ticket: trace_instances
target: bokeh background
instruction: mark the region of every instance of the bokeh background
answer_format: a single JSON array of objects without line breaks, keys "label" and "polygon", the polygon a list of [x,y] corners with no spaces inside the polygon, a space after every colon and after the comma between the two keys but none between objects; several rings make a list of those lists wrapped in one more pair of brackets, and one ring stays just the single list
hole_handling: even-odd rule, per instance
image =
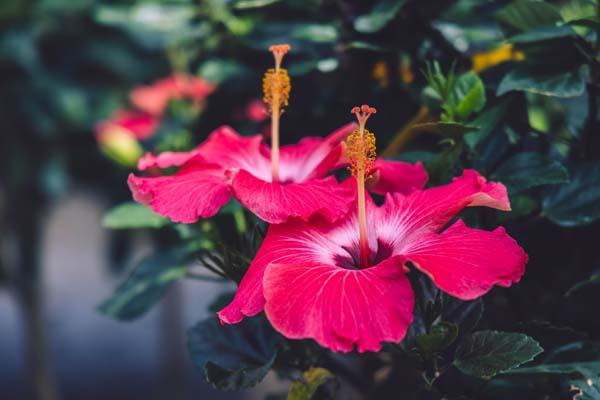
[{"label": "bokeh background", "polygon": [[[600,189],[597,58],[599,22],[597,1],[409,0],[305,0],[137,0],[1,0],[0,5],[0,394],[1,399],[217,399],[258,398],[283,386],[274,376],[250,391],[226,393],[213,390],[190,361],[185,349],[185,329],[209,314],[208,306],[223,289],[223,284],[184,280],[173,285],[157,307],[133,322],[118,322],[103,315],[96,309],[132,267],[157,247],[173,241],[172,233],[141,230],[109,230],[102,227],[103,213],[112,206],[130,199],[125,177],[132,169],[127,159],[116,158],[98,141],[98,124],[129,104],[129,91],[178,72],[198,76],[214,84],[217,89],[199,107],[173,103],[154,137],[140,143],[144,150],[185,148],[202,141],[211,130],[226,123],[246,134],[266,130],[259,106],[262,73],[273,63],[267,49],[270,44],[290,43],[293,49],[283,62],[292,77],[292,97],[282,121],[283,142],[294,142],[306,135],[324,135],[350,120],[349,108],[365,102],[377,107],[379,113],[368,122],[378,138],[378,148],[392,158],[425,162],[434,183],[443,183],[467,166],[508,183],[514,210],[507,216],[483,215],[483,226],[503,223],[530,254],[529,270],[519,288],[486,298],[485,326],[527,332],[553,349],[574,341],[586,342],[579,350],[597,359],[598,319],[589,317],[599,299],[597,290]],[[427,62],[438,61],[443,74],[477,72],[485,86],[483,104],[472,106],[474,112],[452,121],[453,126],[438,126],[441,99],[427,90]],[[419,129],[409,128],[415,123],[433,123]],[[579,282],[578,293],[568,291]]]}]

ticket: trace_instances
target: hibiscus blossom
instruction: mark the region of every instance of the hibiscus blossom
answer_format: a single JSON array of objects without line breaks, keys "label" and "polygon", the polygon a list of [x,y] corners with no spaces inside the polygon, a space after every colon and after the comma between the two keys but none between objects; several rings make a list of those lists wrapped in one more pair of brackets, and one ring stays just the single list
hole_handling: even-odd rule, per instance
[{"label": "hibiscus blossom", "polygon": [[166,108],[169,100],[186,98],[197,102],[201,102],[215,90],[215,85],[199,77],[183,74],[175,74],[166,78],[157,81],[149,85],[137,87],[130,92],[130,101],[139,109],[149,114],[158,115],[162,114]]},{"label": "hibiscus blossom", "polygon": [[118,163],[127,166],[135,165],[138,160],[143,154],[143,150],[139,142],[152,136],[160,123],[154,116],[128,110],[117,110],[109,119],[99,122],[96,127],[96,138],[102,151],[113,160]]},{"label": "hibiscus blossom", "polygon": [[354,211],[333,223],[319,218],[308,221],[291,220],[283,224],[270,226],[262,245],[241,282],[234,300],[217,314],[223,323],[236,323],[263,310],[273,326],[286,337],[296,339],[312,338],[322,345],[336,351],[350,351],[356,346],[359,351],[379,351],[382,342],[401,342],[413,318],[414,295],[406,275],[408,262],[427,275],[444,292],[464,300],[474,299],[486,293],[495,285],[508,286],[519,281],[528,258],[521,247],[501,228],[490,231],[469,228],[460,220],[444,228],[464,207],[483,206],[506,211],[511,209],[506,190],[502,183],[488,182],[475,171],[467,170],[462,175],[446,185],[404,194],[399,193],[387,194],[382,205],[378,207],[365,192],[365,177],[372,170],[375,154],[374,136],[364,128],[366,120],[376,110],[367,106],[353,109],[361,126],[348,138],[348,156],[358,197]]}]

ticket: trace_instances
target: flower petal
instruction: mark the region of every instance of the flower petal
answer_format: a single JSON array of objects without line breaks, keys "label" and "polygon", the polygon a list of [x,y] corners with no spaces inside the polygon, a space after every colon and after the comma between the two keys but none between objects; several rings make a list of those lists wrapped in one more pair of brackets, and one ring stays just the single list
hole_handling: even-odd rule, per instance
[{"label": "flower petal", "polygon": [[[309,179],[320,178],[328,174],[338,165],[343,152],[343,147],[341,143],[356,127],[356,123],[350,123],[341,127],[329,135],[325,138],[315,137],[305,137],[297,144],[281,146],[280,151],[280,179],[284,181],[301,182]],[[268,157],[270,160],[270,153]]]},{"label": "flower petal", "polygon": [[513,283],[518,282],[524,273],[528,257],[522,248],[500,227],[493,231],[485,231],[466,227],[463,221],[459,220],[440,234],[435,234],[422,239],[405,251],[406,258],[413,262],[418,268],[429,276],[439,288],[452,295],[464,300],[469,300],[479,297],[487,292],[495,285],[508,287]]},{"label": "flower petal", "polygon": [[387,195],[384,205],[377,210],[374,225],[377,230],[377,237],[393,246],[396,254],[402,253],[403,249],[410,245],[412,241],[417,241],[425,235],[437,232],[442,228],[465,207],[484,206],[506,211],[511,210],[505,186],[500,183],[488,182],[474,170],[465,170],[462,176],[456,178],[449,184],[428,189],[415,191],[405,196],[397,193]]},{"label": "flower petal", "polygon": [[394,259],[389,259],[373,267],[360,270],[349,270],[330,265],[308,264],[271,264],[267,267],[264,278],[265,312],[273,327],[288,338],[297,339],[313,338],[320,344],[334,351],[349,352],[356,346],[359,352],[380,350],[382,342],[400,342],[405,335],[408,326],[412,323],[414,300],[413,292],[408,280]]},{"label": "flower petal", "polygon": [[242,169],[261,179],[271,181],[271,171],[270,160],[264,156],[265,146],[261,135],[247,136],[241,136],[229,126],[222,126],[211,133],[206,141],[197,148],[198,153],[202,155],[207,162],[218,164],[225,168],[236,169]]},{"label": "flower petal", "polygon": [[152,153],[148,153],[138,160],[137,168],[141,171],[147,170],[153,168],[159,168],[163,169],[171,167],[181,166],[191,159],[198,155],[198,151],[196,150],[185,152],[171,152],[169,151],[160,153],[157,155],[153,155]]},{"label": "flower petal", "polygon": [[344,218],[333,225],[322,219],[313,219],[307,222],[295,218],[283,224],[270,225],[267,234],[248,270],[241,281],[233,301],[217,314],[223,323],[236,323],[240,321],[246,316],[252,316],[262,311],[264,306],[263,283],[263,278],[265,270],[269,264],[274,263],[292,264],[298,262],[314,265],[341,264],[351,264],[353,257],[358,251],[358,233],[356,212]]},{"label": "flower petal", "polygon": [[427,181],[428,177],[427,173],[421,163],[412,164],[404,162],[384,160],[378,158],[374,163],[373,169],[374,171],[372,176],[368,181],[368,189],[372,192],[379,194],[394,193],[398,193],[407,194],[415,190],[422,189]]},{"label": "flower petal", "polygon": [[168,217],[175,222],[192,223],[197,221],[200,217],[207,218],[216,214],[222,206],[226,204],[231,196],[231,189],[226,180],[225,171],[218,165],[204,163],[198,157],[187,163],[176,175],[153,177],[138,177],[130,173],[128,183],[136,201],[149,205],[155,212]]},{"label": "flower petal", "polygon": [[270,182],[260,179],[244,170],[240,170],[234,177],[232,185],[236,198],[247,208],[266,222],[273,224],[283,223],[291,217],[307,220],[314,215],[318,214],[330,221],[336,220],[346,214],[353,203],[353,191],[344,186],[337,183],[335,177],[331,176],[318,180],[311,180],[301,183],[290,183]]}]

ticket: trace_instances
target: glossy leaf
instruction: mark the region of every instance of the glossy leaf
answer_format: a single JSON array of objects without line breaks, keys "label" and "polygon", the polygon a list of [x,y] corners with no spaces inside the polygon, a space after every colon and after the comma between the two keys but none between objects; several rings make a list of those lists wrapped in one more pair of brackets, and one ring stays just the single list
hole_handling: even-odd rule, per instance
[{"label": "glossy leaf", "polygon": [[600,218],[600,163],[588,164],[578,166],[571,171],[571,177],[569,182],[550,192],[544,199],[542,205],[543,215],[555,223],[559,225],[568,227],[588,224]]},{"label": "glossy leaf", "polygon": [[499,21],[504,25],[515,31],[523,32],[531,29],[535,27],[546,26],[551,26],[562,20],[558,10],[552,5],[542,1],[530,0],[516,0],[499,11],[496,16]]},{"label": "glossy leaf", "polygon": [[504,76],[497,89],[497,95],[500,96],[511,91],[522,91],[557,97],[575,97],[583,94],[585,90],[585,86],[589,72],[587,66],[583,65],[573,71],[557,72],[548,72],[537,70],[530,66],[520,66],[516,67]]},{"label": "glossy leaf", "polygon": [[568,173],[565,167],[558,161],[534,152],[524,152],[516,155],[505,161],[493,174],[493,179],[500,181],[509,187],[511,193],[517,193],[530,188],[543,185],[564,183],[568,181]]},{"label": "glossy leaf", "polygon": [[370,12],[356,18],[354,22],[354,27],[358,32],[367,33],[373,33],[378,31],[385,27],[398,13],[406,1],[407,0],[378,0],[375,4]]},{"label": "glossy leaf", "polygon": [[248,318],[238,324],[228,325],[222,325],[216,317],[211,317],[198,323],[187,332],[188,349],[195,365],[205,373],[207,381],[217,388],[223,390],[235,390],[254,386],[263,379],[271,367],[276,357],[280,336],[274,331],[263,317]]},{"label": "glossy leaf", "polygon": [[112,296],[99,305],[99,311],[112,318],[125,321],[137,318],[144,314],[161,299],[167,289],[176,281],[186,275],[187,271],[184,261],[187,253],[181,249],[148,258],[141,262],[131,273],[122,284],[117,287]]},{"label": "glossy leaf", "polygon": [[576,376],[585,378],[600,375],[600,361],[587,361],[585,362],[559,363],[553,364],[545,364],[529,367],[518,368],[505,372],[505,374],[560,374]]},{"label": "glossy leaf", "polygon": [[112,208],[105,213],[103,220],[103,226],[107,228],[116,229],[128,229],[151,228],[159,228],[168,224],[169,220],[153,212],[148,206],[133,202],[128,202]]},{"label": "glossy leaf", "polygon": [[575,31],[569,25],[560,25],[558,26],[543,26],[528,30],[520,34],[513,36],[508,39],[509,42],[517,44],[523,44],[555,39],[567,37],[571,37],[576,35]]},{"label": "glossy leaf", "polygon": [[481,331],[473,334],[459,345],[456,351],[454,365],[466,374],[481,378],[488,379],[501,372],[515,368],[524,363],[530,361],[543,350],[536,341],[524,334],[493,331]]},{"label": "glossy leaf", "polygon": [[453,90],[456,103],[454,106],[454,113],[457,120],[466,120],[471,114],[479,111],[484,107],[486,102],[485,89],[483,83],[477,74],[470,72],[461,75],[456,81]]}]

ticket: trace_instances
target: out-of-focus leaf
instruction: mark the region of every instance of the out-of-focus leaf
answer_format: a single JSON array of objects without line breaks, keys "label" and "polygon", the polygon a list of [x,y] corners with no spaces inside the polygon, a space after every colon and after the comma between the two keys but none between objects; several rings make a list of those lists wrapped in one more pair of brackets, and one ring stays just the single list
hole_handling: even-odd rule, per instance
[{"label": "out-of-focus leaf", "polygon": [[466,133],[464,137],[465,142],[471,150],[475,149],[481,142],[483,142],[498,125],[505,115],[508,109],[509,100],[504,100],[490,108],[486,109],[470,123],[478,128],[475,131]]},{"label": "out-of-focus leaf", "polygon": [[443,351],[454,342],[458,335],[458,327],[456,324],[445,322],[441,322],[441,323],[434,325],[429,333],[422,334],[415,337],[415,342],[423,353],[428,357],[429,357],[435,353]]},{"label": "out-of-focus leaf", "polygon": [[187,332],[188,349],[195,365],[204,371],[207,381],[217,388],[223,390],[234,390],[251,387],[260,382],[267,373],[275,360],[280,337],[262,317],[247,318],[238,324],[222,325],[216,317],[212,317],[198,323]]},{"label": "out-of-focus leaf", "polygon": [[259,8],[271,5],[282,0],[238,0],[231,6],[235,9],[241,10]]},{"label": "out-of-focus leaf", "polygon": [[574,30],[568,25],[562,25],[558,26],[544,26],[535,28],[509,38],[508,41],[512,43],[522,44],[567,37],[575,36],[576,34]]},{"label": "out-of-focus leaf", "polygon": [[125,321],[132,320],[143,315],[160,299],[171,284],[186,275],[187,271],[185,264],[185,259],[188,253],[182,249],[168,252],[147,258],[138,265],[121,285],[117,287],[112,296],[99,305],[98,309],[104,314],[115,319]]},{"label": "out-of-focus leaf", "polygon": [[544,198],[542,206],[543,211],[543,215],[555,223],[562,226],[568,227],[588,224],[600,218],[600,163],[588,164],[580,165],[572,169],[570,176],[570,182],[562,185],[558,188],[550,193]]},{"label": "out-of-focus leaf", "polygon": [[421,131],[436,134],[448,138],[457,139],[461,138],[465,133],[476,130],[478,128],[476,127],[459,123],[451,122],[429,122],[425,123],[421,123],[412,125],[411,128],[417,131]]},{"label": "out-of-focus leaf", "polygon": [[509,371],[505,371],[504,374],[561,374],[573,376],[577,376],[585,378],[600,375],[600,361],[588,361],[586,362],[578,362],[554,364],[545,364],[529,367],[516,368]]},{"label": "out-of-focus leaf", "polygon": [[573,71],[557,72],[548,72],[534,69],[532,66],[519,65],[504,76],[497,89],[497,95],[500,96],[511,91],[523,91],[550,96],[563,97],[575,97],[583,94],[585,90],[585,85],[590,71],[586,65],[582,65]]},{"label": "out-of-focus leaf", "polygon": [[600,400],[600,377],[595,378],[590,378],[583,380],[576,380],[570,382],[571,386],[570,387],[571,390],[576,390],[577,394],[572,399],[579,400]]},{"label": "out-of-focus leaf", "polygon": [[472,113],[480,111],[484,107],[486,102],[485,89],[483,83],[477,74],[471,72],[463,74],[457,79],[453,89],[456,104],[454,107],[454,113],[457,120],[466,120]]},{"label": "out-of-focus leaf", "polygon": [[198,75],[207,80],[214,83],[219,84],[231,78],[245,73],[246,71],[245,67],[239,63],[233,60],[223,59],[209,59],[201,64],[198,69]]},{"label": "out-of-focus leaf", "polygon": [[133,202],[128,202],[112,208],[105,213],[103,220],[103,226],[107,228],[116,229],[158,228],[162,227],[168,224],[169,220],[153,212],[148,206]]},{"label": "out-of-focus leaf", "polygon": [[373,33],[379,31],[389,23],[398,13],[406,1],[407,0],[378,0],[369,13],[357,17],[354,22],[354,28],[358,31],[364,33]]},{"label": "out-of-focus leaf", "polygon": [[319,387],[335,377],[330,371],[324,368],[313,367],[303,373],[304,381],[297,380],[292,382],[287,398],[289,400],[311,400]]},{"label": "out-of-focus leaf", "polygon": [[564,183],[568,181],[568,173],[565,167],[559,162],[541,154],[533,152],[524,152],[516,155],[505,161],[493,174],[493,179],[500,181],[509,187],[511,193],[516,193],[534,187],[543,185]]},{"label": "out-of-focus leaf", "polygon": [[466,374],[477,377],[488,379],[501,372],[515,368],[522,364],[532,360],[536,355],[540,354],[543,350],[536,341],[524,334],[493,331],[481,331],[473,334],[459,345],[456,351],[454,365]]},{"label": "out-of-focus leaf", "polygon": [[353,41],[349,43],[345,47],[349,49],[366,50],[377,52],[381,52],[390,51],[390,50],[375,44],[369,42],[363,41]]},{"label": "out-of-focus leaf", "polygon": [[557,9],[552,5],[544,1],[528,0],[516,0],[502,9],[496,14],[496,18],[504,25],[517,32],[524,32],[536,27],[554,25],[562,20],[561,16]]},{"label": "out-of-focus leaf", "polygon": [[590,16],[591,17],[582,18],[574,20],[568,21],[568,24],[576,26],[581,26],[593,29],[600,29],[600,17]]}]

